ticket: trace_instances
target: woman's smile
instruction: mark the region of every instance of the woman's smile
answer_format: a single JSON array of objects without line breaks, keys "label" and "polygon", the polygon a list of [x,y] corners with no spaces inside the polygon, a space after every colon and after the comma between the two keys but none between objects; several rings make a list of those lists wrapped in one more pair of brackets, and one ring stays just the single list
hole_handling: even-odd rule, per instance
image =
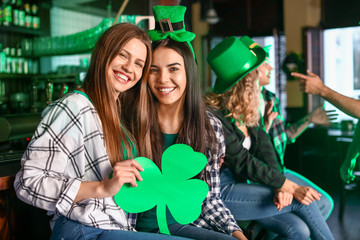
[{"label": "woman's smile", "polygon": [[120,82],[125,83],[126,83],[131,80],[130,77],[121,72],[114,70],[113,71],[116,77]]}]

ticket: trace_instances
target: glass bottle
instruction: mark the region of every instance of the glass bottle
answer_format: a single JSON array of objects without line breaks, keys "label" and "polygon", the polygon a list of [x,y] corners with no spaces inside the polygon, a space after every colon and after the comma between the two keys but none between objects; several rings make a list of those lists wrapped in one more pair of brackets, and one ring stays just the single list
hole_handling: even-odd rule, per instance
[{"label": "glass bottle", "polygon": [[12,5],[12,21],[14,26],[19,26],[19,11],[18,2],[17,0],[13,0],[11,1]]},{"label": "glass bottle", "polygon": [[39,8],[37,4],[35,3],[34,2],[31,6],[32,17],[33,17],[32,21],[32,25],[34,29],[39,29],[40,27],[40,18],[38,14],[38,10]]},{"label": "glass bottle", "polygon": [[24,6],[22,0],[17,0],[19,8],[18,6],[19,25],[21,27],[25,27],[25,11]]},{"label": "glass bottle", "polygon": [[3,25],[6,26],[11,26],[12,24],[12,6],[10,1],[8,0],[3,0],[4,10],[3,9],[4,18]]},{"label": "glass bottle", "polygon": [[28,28],[32,28],[32,19],[33,19],[32,17],[30,4],[31,3],[27,2],[24,4],[25,14],[25,27]]},{"label": "glass bottle", "polygon": [[6,55],[4,51],[3,50],[1,42],[0,44],[0,73],[5,73],[6,71],[6,63],[7,65]]},{"label": "glass bottle", "polygon": [[4,25],[3,24],[4,18],[3,3],[1,0],[0,5],[0,26]]}]

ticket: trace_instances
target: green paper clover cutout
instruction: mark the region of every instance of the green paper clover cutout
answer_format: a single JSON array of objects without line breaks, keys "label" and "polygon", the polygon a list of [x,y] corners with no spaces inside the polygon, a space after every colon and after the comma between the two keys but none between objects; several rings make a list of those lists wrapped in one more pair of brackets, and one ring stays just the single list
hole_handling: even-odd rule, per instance
[{"label": "green paper clover cutout", "polygon": [[135,213],[143,212],[151,209],[156,206],[156,214],[160,232],[166,234],[170,234],[167,224],[166,217],[166,206],[175,220],[181,224],[188,224],[194,221],[200,216],[201,210],[201,205],[208,193],[209,189],[208,185],[204,181],[197,179],[190,179],[203,170],[207,162],[206,156],[199,152],[195,152],[190,146],[183,144],[174,144],[165,150],[162,156],[161,166],[162,173],[154,162],[147,158],[143,157],[134,158],[144,169],[140,174],[144,181],[137,181],[137,187],[133,187],[129,184],[124,184],[120,190],[114,197],[116,204],[124,210],[128,212]]}]

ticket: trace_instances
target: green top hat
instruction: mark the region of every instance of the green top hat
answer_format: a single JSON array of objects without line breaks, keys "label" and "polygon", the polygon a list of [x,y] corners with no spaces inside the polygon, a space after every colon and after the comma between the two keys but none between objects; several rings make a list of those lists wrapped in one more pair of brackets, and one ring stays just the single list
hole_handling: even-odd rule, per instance
[{"label": "green top hat", "polygon": [[186,6],[162,6],[158,5],[153,7],[153,11],[155,19],[155,29],[148,31],[148,34],[153,41],[164,39],[168,37],[176,41],[181,42],[190,42],[195,38],[196,34],[185,30],[184,17],[186,10]]},{"label": "green top hat", "polygon": [[256,68],[265,60],[266,54],[263,48],[261,47],[246,35],[239,39],[234,36],[227,38],[214,47],[209,53],[207,60],[211,68],[216,74],[217,78],[213,89],[215,93],[223,93],[233,87],[236,83],[250,72]]}]

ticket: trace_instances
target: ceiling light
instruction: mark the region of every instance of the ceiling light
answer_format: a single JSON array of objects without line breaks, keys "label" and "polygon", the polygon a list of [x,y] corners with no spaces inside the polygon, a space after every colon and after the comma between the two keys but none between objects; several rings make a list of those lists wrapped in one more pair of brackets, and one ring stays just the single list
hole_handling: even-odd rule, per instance
[{"label": "ceiling light", "polygon": [[214,24],[218,23],[220,19],[219,19],[215,9],[214,8],[210,8],[207,12],[206,15],[206,19],[204,20],[210,24]]}]

